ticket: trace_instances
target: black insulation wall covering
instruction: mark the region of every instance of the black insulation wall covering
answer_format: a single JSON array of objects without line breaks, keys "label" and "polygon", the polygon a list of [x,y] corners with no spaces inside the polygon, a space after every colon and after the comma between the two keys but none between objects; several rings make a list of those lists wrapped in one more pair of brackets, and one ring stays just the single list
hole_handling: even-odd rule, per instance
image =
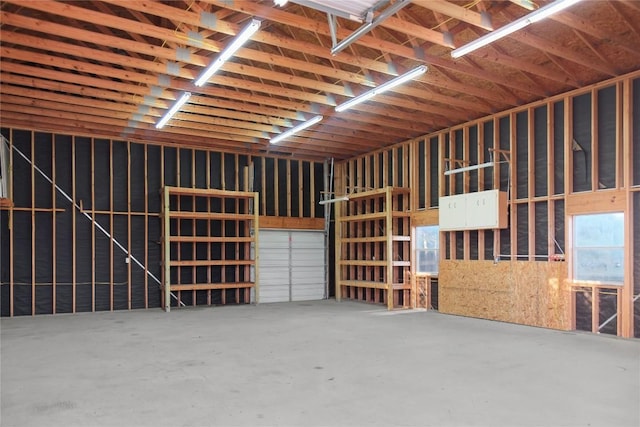
[{"label": "black insulation wall covering", "polygon": [[129,167],[128,162],[129,156],[127,143],[122,141],[112,141],[112,176],[113,210],[117,212],[127,212],[128,208],[128,173]]},{"label": "black insulation wall covering", "polygon": [[323,163],[319,162],[314,162],[314,198],[315,202],[313,207],[314,211],[314,217],[318,218],[322,218],[324,215],[324,207],[318,203],[321,199],[321,192],[325,190],[323,188],[324,172],[324,168]]},{"label": "black insulation wall covering", "polygon": [[528,234],[529,225],[528,204],[520,204],[514,205],[517,206],[517,254],[521,256],[525,256],[529,254],[528,246],[529,240],[529,232]]},{"label": "black insulation wall covering", "polygon": [[547,104],[534,109],[533,115],[534,121],[533,127],[534,135],[534,168],[535,180],[534,187],[535,197],[547,196],[547,184],[548,164],[547,141],[548,137],[547,126],[547,119],[548,109]]},{"label": "black insulation wall covering", "polygon": [[302,162],[303,172],[303,217],[311,217],[310,195],[311,181],[311,164],[308,162]]},{"label": "black insulation wall covering", "polygon": [[[484,122],[483,126],[484,150],[484,159],[488,162],[491,158],[489,148],[493,148],[494,144],[494,130],[493,119],[488,121]],[[484,189],[489,190],[494,188],[493,179],[493,169],[489,169],[491,170],[485,171],[484,178]],[[498,156],[494,156],[494,160],[498,160]]]},{"label": "black insulation wall covering", "polygon": [[[275,192],[276,190],[273,185],[265,185],[265,194],[260,196],[265,196],[266,206],[266,210],[265,214],[268,216],[275,216]],[[275,183],[275,160],[272,158],[266,158],[264,163],[265,171],[265,179],[267,183]]]},{"label": "black insulation wall covering", "polygon": [[299,202],[300,200],[298,188],[301,185],[299,177],[300,166],[300,162],[296,160],[292,160],[291,163],[291,213],[291,217],[298,217],[300,214],[300,209]]},{"label": "black insulation wall covering", "polygon": [[[455,159],[464,159],[464,145],[463,132],[460,128],[454,132],[454,141]],[[462,174],[455,174],[455,194],[460,194],[464,192],[464,180]],[[457,168],[463,166],[459,164],[454,164],[452,168]]]},{"label": "black insulation wall covering", "polygon": [[516,138],[515,145],[516,159],[515,166],[517,173],[517,177],[515,185],[516,195],[515,193],[515,198],[519,199],[528,197],[528,182],[531,177],[528,168],[528,125],[529,127],[527,110],[516,114],[515,127],[516,125]]},{"label": "black insulation wall covering", "polygon": [[592,172],[591,168],[592,154],[592,140],[591,129],[592,125],[591,114],[591,104],[592,98],[590,92],[573,98],[573,136],[574,140],[572,143],[573,167],[573,192],[587,191],[591,190],[591,180]]},{"label": "black insulation wall covering", "polygon": [[[238,190],[238,183],[235,178],[237,174],[237,168],[234,154],[224,153],[223,157],[224,159],[225,190]],[[274,182],[272,180],[266,182]]]},{"label": "black insulation wall covering", "polygon": [[[52,135],[47,133],[34,132],[34,142],[35,150],[32,159],[39,169],[48,177],[52,177]],[[35,206],[42,208],[52,208],[52,184],[36,170],[34,173],[34,186],[35,184],[34,198]]]},{"label": "black insulation wall covering", "polygon": [[[536,202],[534,206],[535,218],[535,255],[539,256],[542,255],[548,255],[548,205],[546,201]],[[536,258],[536,260],[545,261],[548,259],[542,258]]]},{"label": "black insulation wall covering", "polygon": [[207,162],[207,152],[200,150],[194,150],[195,183],[194,183],[196,188],[206,188],[207,178],[207,168],[206,170]]},{"label": "black insulation wall covering", "polygon": [[616,168],[616,156],[618,155],[616,130],[617,126],[616,119],[616,85],[598,90],[597,102],[598,130],[597,128],[598,142],[598,188],[615,188],[616,184],[615,180]]},{"label": "black insulation wall covering", "polygon": [[[222,154],[217,152],[210,152],[210,187],[214,189],[222,189]],[[254,163],[256,168],[255,176],[257,180],[261,180],[261,164],[260,159],[255,159]],[[254,191],[259,191],[261,185],[254,185]]]},{"label": "black insulation wall covering", "polygon": [[131,144],[129,157],[131,178],[129,184],[130,200],[132,212],[144,212],[146,199],[145,192],[145,153],[144,146],[139,144]]},{"label": "black insulation wall covering", "polygon": [[278,211],[279,215],[284,215],[287,211],[287,168],[287,161],[284,159],[277,159],[278,171],[277,178],[278,176],[278,186],[277,190],[278,196]]},{"label": "black insulation wall covering", "polygon": [[[469,128],[469,161],[471,165],[478,164],[478,125],[474,125]],[[473,170],[469,172],[469,191],[474,192],[478,191],[478,170]]]},{"label": "black insulation wall covering", "polygon": [[439,159],[438,152],[439,154],[438,137],[431,137],[429,145],[430,157],[429,170],[429,178],[430,194],[429,207],[437,207],[439,202],[438,181],[439,183]]},{"label": "black insulation wall covering", "polygon": [[177,149],[173,147],[164,147],[162,151],[164,156],[164,186],[177,186]]},{"label": "black insulation wall covering", "polygon": [[180,148],[178,151],[179,161],[179,186],[184,187],[192,187],[192,176],[193,154],[193,150],[191,149]]},{"label": "black insulation wall covering", "polygon": [[554,194],[564,194],[564,151],[566,142],[564,136],[564,101],[558,101],[553,104],[553,132],[554,162],[553,166],[554,180]]}]

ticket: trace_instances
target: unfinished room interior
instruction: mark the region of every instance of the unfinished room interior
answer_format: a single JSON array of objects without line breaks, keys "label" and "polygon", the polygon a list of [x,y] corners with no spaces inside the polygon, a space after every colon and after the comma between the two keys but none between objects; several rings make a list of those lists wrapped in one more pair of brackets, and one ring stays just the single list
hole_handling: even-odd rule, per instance
[{"label": "unfinished room interior", "polygon": [[0,2],[0,368],[0,426],[640,426],[640,1],[634,0],[9,0]]}]

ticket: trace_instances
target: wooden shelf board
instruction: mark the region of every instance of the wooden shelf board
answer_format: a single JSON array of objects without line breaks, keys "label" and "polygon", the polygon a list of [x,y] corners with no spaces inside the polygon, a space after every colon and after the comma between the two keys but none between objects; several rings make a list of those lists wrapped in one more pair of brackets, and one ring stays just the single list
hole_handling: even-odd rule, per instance
[{"label": "wooden shelf board", "polygon": [[376,236],[372,237],[354,237],[342,238],[341,241],[343,243],[356,243],[377,242],[383,242],[387,240],[387,236]]},{"label": "wooden shelf board", "polygon": [[191,242],[203,243],[216,243],[221,242],[225,243],[244,242],[253,242],[255,238],[251,237],[225,237],[213,236],[209,237],[205,236],[170,236],[170,242],[193,243]]},{"label": "wooden shelf board", "polygon": [[224,213],[210,212],[193,212],[175,211],[171,211],[169,217],[176,219],[194,219],[217,220],[254,220],[256,215],[250,214]]},{"label": "wooden shelf board", "polygon": [[339,263],[341,265],[364,266],[383,266],[383,267],[388,265],[387,261],[383,260],[353,260],[349,259],[351,260],[340,260]]},{"label": "wooden shelf board", "polygon": [[360,281],[362,280],[342,280],[338,282],[340,286],[350,286],[364,288],[389,289],[388,288],[387,282]]},{"label": "wooden shelf board", "polygon": [[185,195],[209,197],[231,198],[235,199],[242,198],[253,200],[255,192],[234,191],[232,192],[226,190],[208,189],[202,189],[178,187],[170,187],[165,187],[168,191],[170,196],[173,195]]},{"label": "wooden shelf board", "polygon": [[254,265],[256,260],[179,260],[173,260],[169,262],[171,267],[196,266],[224,266],[231,265],[229,266],[242,265]]},{"label": "wooden shelf board", "polygon": [[211,283],[189,284],[170,285],[170,290],[173,291],[206,290],[225,289],[251,288],[255,286],[255,283],[247,282],[240,282],[236,283]]}]

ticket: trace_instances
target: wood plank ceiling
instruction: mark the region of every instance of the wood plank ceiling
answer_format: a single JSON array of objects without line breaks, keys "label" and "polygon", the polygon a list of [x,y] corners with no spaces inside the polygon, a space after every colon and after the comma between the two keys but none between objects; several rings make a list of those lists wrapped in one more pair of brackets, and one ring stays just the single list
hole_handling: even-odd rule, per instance
[{"label": "wood plank ceiling", "polygon": [[[331,34],[326,13],[291,2],[280,8],[271,0],[175,0],[37,1],[12,0],[1,3],[1,126],[27,127],[49,131],[171,144],[179,144],[255,154],[266,153],[310,159],[345,158],[639,69],[640,65],[640,1],[585,1],[551,18],[528,27],[458,60],[451,59],[451,50],[485,34],[489,29],[481,14],[489,14],[493,28],[500,27],[530,12],[521,5],[543,6],[546,1],[415,0],[333,57]],[[260,30],[204,87],[196,87],[193,81],[251,18],[263,20]],[[333,107],[422,63],[429,67],[427,74],[341,114]],[[324,121],[275,146],[268,139],[317,114],[324,114]],[[194,94],[164,129],[156,130],[154,125],[185,90]],[[338,17],[337,39],[342,40],[362,24]]]}]

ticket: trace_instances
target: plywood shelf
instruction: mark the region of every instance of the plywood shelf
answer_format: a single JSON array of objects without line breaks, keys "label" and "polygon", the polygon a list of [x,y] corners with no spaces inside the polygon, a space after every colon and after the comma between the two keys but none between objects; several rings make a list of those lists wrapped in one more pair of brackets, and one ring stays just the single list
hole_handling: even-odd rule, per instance
[{"label": "plywood shelf", "polygon": [[181,266],[185,267],[190,266],[225,266],[248,265],[253,265],[255,264],[254,260],[182,260],[178,261],[170,261],[170,267],[177,267]]},{"label": "plywood shelf", "polygon": [[255,216],[252,214],[224,213],[206,212],[193,212],[177,211],[173,211],[169,214],[170,218],[183,219],[211,220],[231,220],[235,221],[248,220],[254,220]]},{"label": "plywood shelf", "polygon": [[[227,300],[227,291],[235,295],[235,303],[250,303],[250,289],[258,287],[257,274],[257,260],[254,255],[258,252],[257,244],[258,226],[258,193],[237,191],[210,190],[187,188],[164,187],[162,194],[163,246],[163,307],[169,312],[172,298],[180,303],[183,292],[192,292],[191,301],[200,304],[205,300],[210,306],[213,292],[217,293],[215,300],[225,304]],[[177,206],[181,210],[171,210]]]},{"label": "plywood shelf", "polygon": [[213,290],[232,289],[249,288],[253,288],[255,284],[251,282],[234,282],[232,283],[207,283],[189,284],[171,285],[171,291],[182,291],[205,290]]}]

